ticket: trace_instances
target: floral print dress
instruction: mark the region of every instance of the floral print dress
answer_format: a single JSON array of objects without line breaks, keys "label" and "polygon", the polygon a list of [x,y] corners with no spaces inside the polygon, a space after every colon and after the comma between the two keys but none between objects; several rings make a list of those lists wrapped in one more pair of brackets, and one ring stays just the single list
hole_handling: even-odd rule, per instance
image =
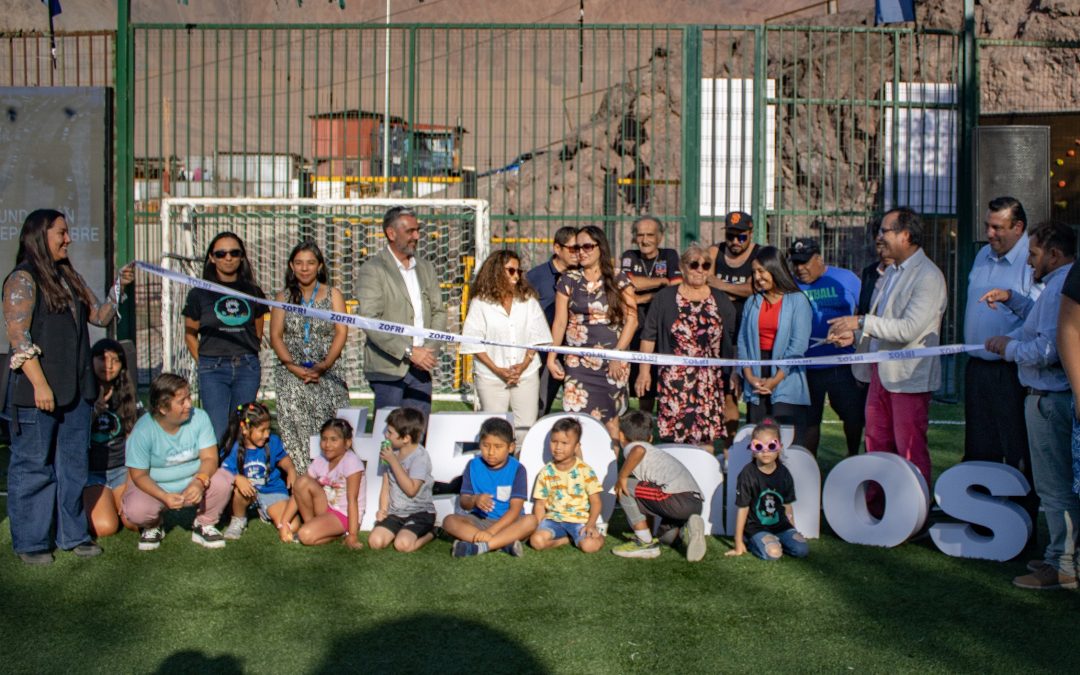
[{"label": "floral print dress", "polygon": [[[564,341],[565,346],[604,349],[613,349],[619,340],[621,326],[612,325],[608,318],[609,306],[602,279],[592,282],[586,280],[581,270],[573,270],[562,275],[555,290],[569,298],[568,319]],[[616,417],[625,410],[628,396],[626,378],[617,380],[610,377],[606,360],[591,357],[563,356],[563,363],[566,374],[563,393],[563,409],[570,412],[584,412],[604,423]],[[625,274],[618,272],[615,278],[617,288],[621,291],[632,284]]]},{"label": "floral print dress", "polygon": [[[722,369],[708,367],[660,366],[658,378],[659,405],[658,422],[659,435],[663,440],[698,445],[711,444],[713,439],[726,436],[723,420],[724,386]],[[703,301],[691,301],[676,293],[678,317],[670,327],[675,354],[680,356],[722,358],[723,325],[716,301],[711,294]]]}]

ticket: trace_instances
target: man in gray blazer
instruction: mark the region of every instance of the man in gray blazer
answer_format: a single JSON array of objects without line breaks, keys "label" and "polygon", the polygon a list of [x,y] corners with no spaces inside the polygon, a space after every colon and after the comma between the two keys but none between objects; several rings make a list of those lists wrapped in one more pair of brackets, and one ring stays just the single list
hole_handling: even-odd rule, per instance
[{"label": "man in gray blazer", "polygon": [[[434,266],[415,255],[420,236],[420,227],[415,212],[405,207],[393,207],[384,214],[383,228],[389,245],[364,262],[357,277],[359,312],[361,316],[445,332],[447,313]],[[426,416],[430,414],[432,395],[432,373],[436,367],[442,342],[367,330],[364,351],[364,373],[375,394],[375,409],[408,406],[422,411]]]},{"label": "man in gray blazer", "polygon": [[[857,352],[891,351],[939,346],[941,321],[947,305],[946,283],[943,273],[926,255],[921,247],[923,226],[920,216],[913,210],[903,207],[890,210],[882,220],[877,239],[883,247],[883,255],[894,259],[872,299],[869,312],[865,315],[841,317],[831,320],[829,340],[842,346],[858,342]],[[867,452],[883,451],[901,455],[913,463],[931,486],[931,464],[927,438],[929,409],[932,393],[941,386],[941,370],[939,357],[885,361],[878,364],[853,364],[853,372],[858,380],[869,383],[865,414],[866,420],[865,440]]]}]

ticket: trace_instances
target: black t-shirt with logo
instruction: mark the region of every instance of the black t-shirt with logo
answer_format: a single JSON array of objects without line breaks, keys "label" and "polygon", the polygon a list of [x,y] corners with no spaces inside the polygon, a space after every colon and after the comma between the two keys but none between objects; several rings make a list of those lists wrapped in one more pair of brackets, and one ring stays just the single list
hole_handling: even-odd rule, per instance
[{"label": "black t-shirt with logo", "polygon": [[748,507],[749,511],[744,531],[748,537],[763,531],[779,534],[793,527],[786,515],[785,505],[795,502],[794,481],[789,471],[780,463],[771,474],[764,474],[753,460],[739,473],[736,490],[736,507]]},{"label": "black t-shirt with logo", "polygon": [[[255,329],[255,320],[266,314],[266,306],[234,296],[196,288],[189,292],[182,312],[184,316],[199,322],[199,356],[224,357],[259,353],[260,345]],[[242,281],[228,282],[217,282],[221,285],[253,297],[264,298],[264,294],[258,286]]]},{"label": "black t-shirt with logo", "polygon": [[[126,437],[120,415],[115,407],[115,402],[110,399],[110,405],[103,410],[92,415],[89,457],[89,472],[104,472],[108,470],[124,466]],[[141,403],[137,403],[137,416],[142,414],[143,410]]]},{"label": "black t-shirt with logo", "polygon": [[[754,245],[746,259],[741,265],[734,267],[727,263],[725,257],[727,246],[727,242],[717,243],[718,251],[713,272],[720,281],[735,285],[740,285],[751,282],[753,273],[752,264],[760,252],[761,247]],[[729,296],[736,307],[736,336],[738,332],[738,327],[741,323],[744,306],[747,298],[734,296]]]},{"label": "black t-shirt with logo", "polygon": [[1062,288],[1061,294],[1080,304],[1080,264],[1074,264],[1067,275]]},{"label": "black t-shirt with logo", "polygon": [[[678,252],[673,249],[661,248],[655,258],[648,260],[643,257],[639,249],[631,249],[624,252],[621,257],[621,269],[631,280],[635,277],[656,278],[666,278],[670,280],[681,279],[680,258]],[[649,306],[649,302],[642,303],[639,299],[637,307],[638,313],[638,331],[643,324]],[[639,298],[642,294],[655,293],[657,289],[638,292]]]}]

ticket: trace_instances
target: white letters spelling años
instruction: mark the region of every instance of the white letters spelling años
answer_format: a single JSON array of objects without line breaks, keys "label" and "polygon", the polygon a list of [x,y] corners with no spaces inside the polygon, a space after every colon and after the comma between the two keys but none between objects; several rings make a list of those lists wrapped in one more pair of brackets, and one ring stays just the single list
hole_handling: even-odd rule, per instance
[{"label": "white letters spelling a\u00f1os", "polygon": [[[788,445],[783,458],[796,483],[795,522],[799,531],[809,538],[818,538],[822,511],[835,533],[849,543],[890,547],[900,545],[923,527],[928,514],[930,495],[922,475],[909,461],[890,453],[871,453],[847,458],[836,465],[825,480],[824,491],[817,462],[805,449]],[[1010,559],[1022,551],[1032,527],[1026,513],[1006,498],[1027,494],[1031,488],[1017,469],[998,463],[964,462],[943,473],[935,486],[935,500],[947,514],[965,522],[932,525],[930,535],[936,546],[949,556],[998,560]],[[729,473],[725,476],[720,464],[710,453],[686,445],[661,446],[690,470],[699,483],[706,504],[704,516],[711,534],[733,533],[735,477],[749,459],[747,428],[740,433],[729,457]],[[613,488],[617,474],[615,458],[609,449],[607,432],[600,423],[585,414],[557,413],[542,418],[529,430],[520,450],[520,459],[528,474],[530,495],[533,482],[549,457],[548,436],[556,420],[567,415],[578,419],[583,428],[583,458],[595,470],[605,489],[602,494],[604,522],[608,522],[615,502]],[[477,454],[479,427],[491,414],[466,412],[433,413],[429,420],[426,448],[432,460],[432,473],[437,482],[448,483],[462,474],[467,463]],[[381,481],[378,453],[389,409],[377,411],[373,433],[354,436],[354,449],[368,467],[367,506],[361,529],[373,528]],[[868,514],[865,497],[870,481],[882,486],[885,494],[885,512],[880,520]],[[454,510],[455,495],[436,496],[437,522]],[[969,522],[993,530],[990,538],[974,534]],[[989,497],[969,490],[976,485],[989,490]],[[781,435],[790,439],[791,427],[784,427]]]}]

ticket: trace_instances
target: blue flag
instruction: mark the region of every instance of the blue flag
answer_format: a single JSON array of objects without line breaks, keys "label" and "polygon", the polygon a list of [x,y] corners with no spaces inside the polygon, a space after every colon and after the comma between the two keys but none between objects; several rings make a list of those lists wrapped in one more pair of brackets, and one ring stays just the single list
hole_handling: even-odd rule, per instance
[{"label": "blue flag", "polygon": [[57,15],[61,14],[62,10],[59,0],[42,0],[43,3],[48,5],[49,13],[51,18]]},{"label": "blue flag", "polygon": [[915,21],[914,0],[875,0],[875,25],[907,22],[911,22]]}]

